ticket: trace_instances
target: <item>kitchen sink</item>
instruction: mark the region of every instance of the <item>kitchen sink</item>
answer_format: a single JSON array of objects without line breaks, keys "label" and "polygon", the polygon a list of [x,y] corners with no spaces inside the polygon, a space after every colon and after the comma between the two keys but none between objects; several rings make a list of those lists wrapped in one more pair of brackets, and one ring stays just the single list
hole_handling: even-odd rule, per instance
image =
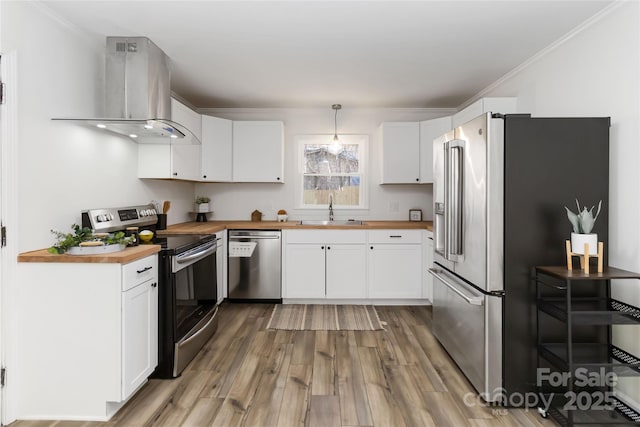
[{"label": "kitchen sink", "polygon": [[360,220],[332,220],[334,221],[326,220],[301,220],[299,225],[304,225],[327,226],[355,226],[362,225],[365,223]]}]

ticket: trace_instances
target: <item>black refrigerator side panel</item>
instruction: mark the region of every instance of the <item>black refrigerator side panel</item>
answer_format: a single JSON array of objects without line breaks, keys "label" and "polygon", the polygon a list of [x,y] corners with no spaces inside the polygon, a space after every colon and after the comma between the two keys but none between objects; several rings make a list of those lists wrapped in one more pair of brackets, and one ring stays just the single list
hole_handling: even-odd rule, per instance
[{"label": "black refrigerator side panel", "polygon": [[[533,266],[542,265],[566,265],[565,240],[570,238],[572,227],[567,218],[564,205],[576,212],[575,198],[590,207],[602,200],[602,210],[593,231],[605,245],[605,266],[606,262],[608,235],[609,143],[610,118],[532,118],[524,116],[505,116],[504,263],[504,283],[505,287],[503,348],[504,352],[504,386],[508,393],[534,391],[536,374],[536,320],[535,285],[531,279]],[[540,331],[551,331],[550,340],[555,334],[560,341],[566,331],[557,321],[541,316]],[[595,331],[586,328],[575,331],[574,338],[594,340]],[[587,283],[578,291],[587,294],[603,293],[592,283]]]}]

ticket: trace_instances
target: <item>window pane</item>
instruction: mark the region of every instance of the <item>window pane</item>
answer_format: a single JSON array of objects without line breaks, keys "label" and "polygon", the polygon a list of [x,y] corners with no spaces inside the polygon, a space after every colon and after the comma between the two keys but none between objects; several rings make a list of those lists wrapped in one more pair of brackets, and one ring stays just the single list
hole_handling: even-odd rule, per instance
[{"label": "window pane", "polygon": [[313,205],[328,205],[329,201],[329,193],[333,194],[333,205],[359,206],[360,176],[304,176],[303,180],[304,186],[303,203]]},{"label": "window pane", "polygon": [[359,156],[358,150],[359,146],[356,144],[335,145],[329,144],[304,144],[304,162],[303,173],[308,174],[334,174],[355,173],[359,173]]}]

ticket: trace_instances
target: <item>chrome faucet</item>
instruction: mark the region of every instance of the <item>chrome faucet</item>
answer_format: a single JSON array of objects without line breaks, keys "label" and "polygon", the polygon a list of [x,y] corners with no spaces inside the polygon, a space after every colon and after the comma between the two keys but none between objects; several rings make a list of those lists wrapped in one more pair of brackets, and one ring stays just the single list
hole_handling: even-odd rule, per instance
[{"label": "chrome faucet", "polygon": [[329,193],[329,207],[328,205],[329,211],[329,221],[333,221],[334,220],[333,203],[333,197],[331,193]]}]

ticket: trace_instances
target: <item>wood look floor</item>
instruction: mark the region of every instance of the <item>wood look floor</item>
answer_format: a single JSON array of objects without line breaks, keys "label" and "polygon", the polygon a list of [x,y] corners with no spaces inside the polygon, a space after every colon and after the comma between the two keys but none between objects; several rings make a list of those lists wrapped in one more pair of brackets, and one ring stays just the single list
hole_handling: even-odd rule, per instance
[{"label": "wood look floor", "polygon": [[421,426],[519,426],[536,427],[554,425],[539,417],[535,411],[493,409],[464,404],[463,397],[473,389],[430,332],[431,310],[427,307],[377,307],[380,318],[387,323],[386,331],[277,331],[265,329],[273,306],[261,304],[225,304],[221,307],[218,331],[180,377],[174,380],[150,380],[110,422],[17,421],[11,427],[180,426]]}]

